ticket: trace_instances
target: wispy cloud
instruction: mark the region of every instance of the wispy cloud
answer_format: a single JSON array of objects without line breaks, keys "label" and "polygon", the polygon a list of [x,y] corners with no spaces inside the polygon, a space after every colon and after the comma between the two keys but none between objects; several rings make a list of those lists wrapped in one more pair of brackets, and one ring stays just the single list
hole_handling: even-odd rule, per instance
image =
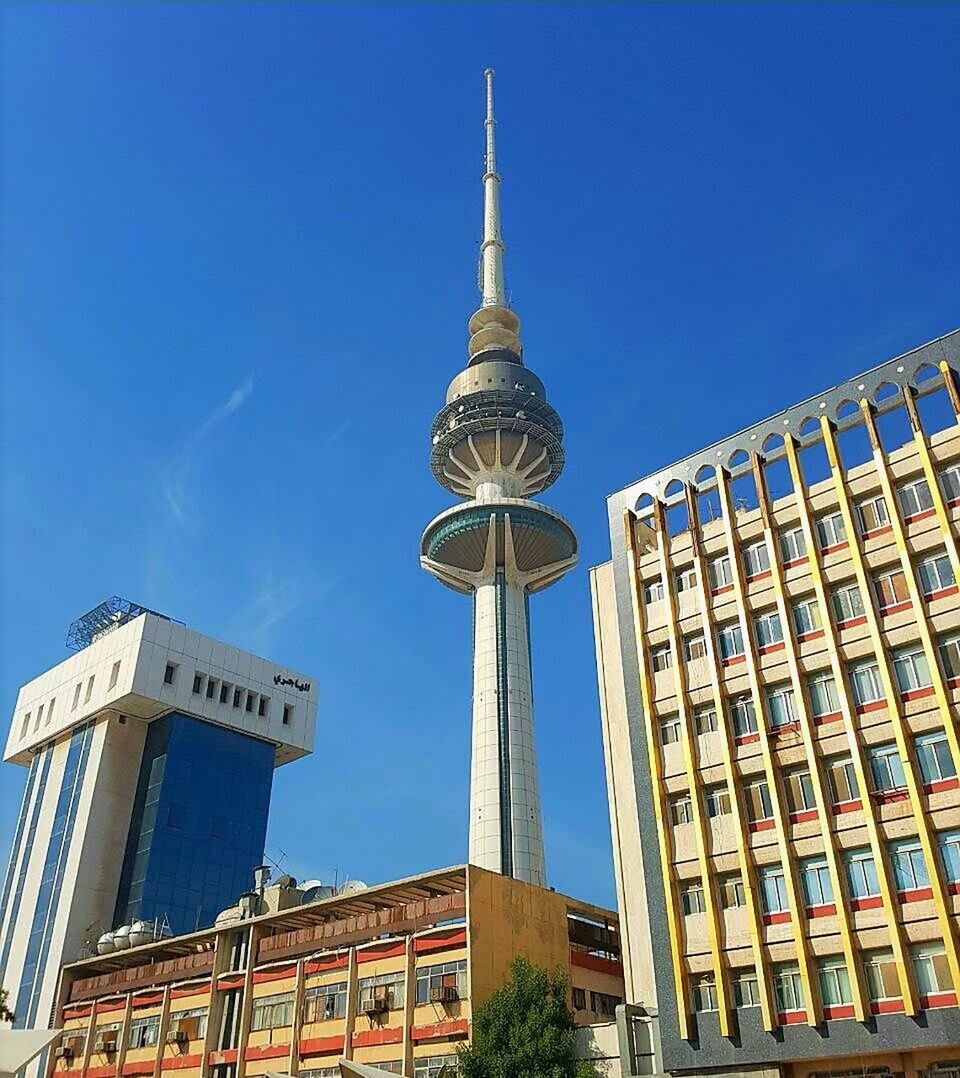
[{"label": "wispy cloud", "polygon": [[163,503],[170,517],[179,527],[184,528],[188,526],[189,480],[198,448],[216,426],[239,410],[254,392],[254,377],[252,372],[188,434],[179,450],[174,456],[168,470],[161,476],[161,490]]}]

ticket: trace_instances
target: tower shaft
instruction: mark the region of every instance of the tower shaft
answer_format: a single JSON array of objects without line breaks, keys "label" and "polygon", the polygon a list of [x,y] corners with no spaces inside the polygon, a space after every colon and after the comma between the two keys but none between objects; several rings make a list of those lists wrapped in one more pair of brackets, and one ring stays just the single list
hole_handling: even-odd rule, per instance
[{"label": "tower shaft", "polygon": [[539,788],[534,747],[533,704],[527,595],[523,586],[502,567],[496,569],[491,579],[478,585],[474,593],[474,673],[469,852],[470,863],[542,886],[545,879]]}]

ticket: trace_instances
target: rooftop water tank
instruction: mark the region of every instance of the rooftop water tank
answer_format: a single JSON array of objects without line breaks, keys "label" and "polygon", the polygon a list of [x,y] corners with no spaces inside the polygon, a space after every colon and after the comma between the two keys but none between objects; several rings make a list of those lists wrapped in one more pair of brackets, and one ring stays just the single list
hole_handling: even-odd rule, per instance
[{"label": "rooftop water tank", "polygon": [[97,942],[96,948],[99,955],[103,955],[111,953],[115,950],[114,933],[109,931],[101,935]]},{"label": "rooftop water tank", "polygon": [[122,925],[114,931],[113,937],[115,949],[120,950],[130,948],[130,937],[131,925]]}]

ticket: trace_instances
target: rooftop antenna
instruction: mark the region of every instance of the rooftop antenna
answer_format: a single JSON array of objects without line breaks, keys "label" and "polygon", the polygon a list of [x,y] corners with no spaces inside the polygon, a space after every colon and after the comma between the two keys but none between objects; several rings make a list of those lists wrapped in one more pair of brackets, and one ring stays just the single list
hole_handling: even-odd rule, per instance
[{"label": "rooftop antenna", "polygon": [[504,247],[501,236],[499,197],[500,178],[496,170],[495,125],[493,84],[494,73],[489,67],[484,73],[486,82],[486,144],[484,184],[484,230],[481,248],[482,270],[482,307],[506,307],[503,262]]}]

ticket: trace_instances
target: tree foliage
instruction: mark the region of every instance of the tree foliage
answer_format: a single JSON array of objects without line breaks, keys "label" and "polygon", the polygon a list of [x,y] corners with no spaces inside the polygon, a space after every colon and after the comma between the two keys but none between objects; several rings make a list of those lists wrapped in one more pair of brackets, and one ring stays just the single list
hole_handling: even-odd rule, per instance
[{"label": "tree foliage", "polygon": [[8,990],[0,987],[0,1022],[14,1022],[14,1013],[9,1009],[8,1002]]},{"label": "tree foliage", "polygon": [[595,1078],[596,1070],[590,1062],[576,1059],[575,1021],[567,1002],[567,979],[560,970],[552,974],[531,964],[527,959],[518,956],[511,965],[511,980],[474,1011],[472,1019],[472,1044],[462,1049],[459,1056],[459,1078]]}]

